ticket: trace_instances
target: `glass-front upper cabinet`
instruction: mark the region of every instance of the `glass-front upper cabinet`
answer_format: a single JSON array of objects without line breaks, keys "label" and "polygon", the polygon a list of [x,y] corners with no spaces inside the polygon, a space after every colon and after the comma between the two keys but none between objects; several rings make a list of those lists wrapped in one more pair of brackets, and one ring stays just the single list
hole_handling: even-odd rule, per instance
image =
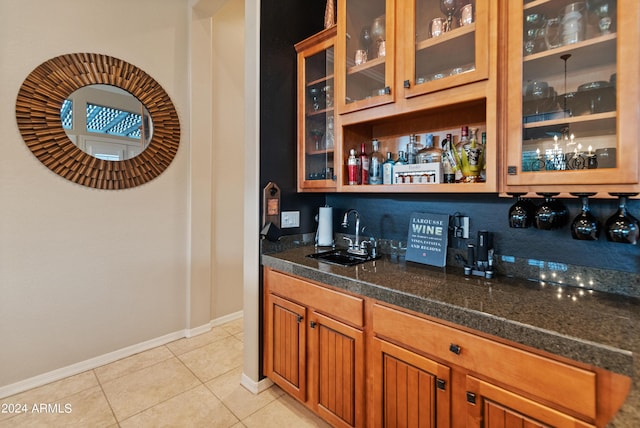
[{"label": "glass-front upper cabinet", "polygon": [[338,9],[337,72],[341,77],[338,81],[338,110],[343,113],[392,102],[394,98],[392,87],[394,75],[394,31],[395,17],[394,0],[338,0]]},{"label": "glass-front upper cabinet", "polygon": [[508,5],[509,32],[508,87],[508,117],[506,185],[526,185],[532,190],[555,187],[560,191],[614,191],[638,183],[639,78],[640,4],[637,0],[509,0]]},{"label": "glass-front upper cabinet", "polygon": [[401,77],[405,91],[405,96],[410,97],[488,78],[489,51],[489,27],[490,8],[495,2],[488,0],[406,0],[404,23],[401,27],[403,34],[403,50],[404,66],[402,71],[405,75]]},{"label": "glass-front upper cabinet", "polygon": [[336,184],[336,172],[334,168],[334,155],[336,140],[335,124],[334,67],[336,25],[295,45],[298,57],[297,63],[298,71],[298,104],[297,108],[298,120],[298,191],[320,191],[335,190]]}]

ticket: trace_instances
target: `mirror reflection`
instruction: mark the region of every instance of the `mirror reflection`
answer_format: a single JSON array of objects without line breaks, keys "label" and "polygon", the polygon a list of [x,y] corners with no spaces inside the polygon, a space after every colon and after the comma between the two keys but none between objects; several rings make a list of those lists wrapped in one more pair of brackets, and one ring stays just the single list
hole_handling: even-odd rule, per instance
[{"label": "mirror reflection", "polygon": [[99,159],[114,161],[130,159],[142,153],[150,143],[153,131],[153,126],[149,113],[143,104],[129,92],[114,86],[99,84],[93,84],[81,88],[75,91],[63,102],[60,113],[63,127],[69,138],[73,143],[86,153]]}]

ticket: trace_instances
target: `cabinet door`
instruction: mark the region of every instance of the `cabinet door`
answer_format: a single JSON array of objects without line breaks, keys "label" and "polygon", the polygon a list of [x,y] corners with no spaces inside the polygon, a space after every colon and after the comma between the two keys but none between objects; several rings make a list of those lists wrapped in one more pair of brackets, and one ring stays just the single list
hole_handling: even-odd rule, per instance
[{"label": "cabinet door", "polygon": [[404,0],[403,24],[399,28],[403,30],[403,42],[402,51],[404,63],[403,69],[397,72],[405,75],[397,77],[403,80],[404,96],[410,97],[489,78],[489,54],[497,50],[489,46],[490,20],[490,9],[497,11],[496,1],[450,0]]},{"label": "cabinet door", "polygon": [[295,46],[298,53],[298,128],[298,191],[335,189],[336,183],[334,164],[335,130],[334,87],[334,47],[336,30],[335,26],[299,43]]},{"label": "cabinet door", "polygon": [[338,0],[337,69],[339,75],[337,92],[339,113],[344,113],[393,102],[395,94],[391,90],[394,77],[395,37],[394,33],[395,19],[395,0]]},{"label": "cabinet door", "polygon": [[388,342],[373,338],[370,360],[373,372],[373,393],[371,409],[373,416],[373,425],[377,427],[449,427],[451,423],[450,399],[451,395],[450,368]]},{"label": "cabinet door", "polygon": [[310,353],[309,358],[312,365],[312,378],[317,382],[310,394],[310,399],[317,413],[334,426],[350,427],[364,426],[364,343],[363,332],[315,312],[309,324],[310,330]]},{"label": "cabinet door", "polygon": [[288,393],[302,401],[306,401],[306,334],[305,327],[306,311],[304,307],[274,295],[268,293],[265,317],[266,322],[265,347],[265,374]]},{"label": "cabinet door", "polygon": [[506,185],[536,185],[531,190],[552,190],[559,184],[564,191],[594,191],[593,185],[606,185],[602,190],[623,191],[625,185],[632,187],[639,182],[638,145],[635,137],[638,133],[640,56],[638,51],[640,4],[637,0],[596,0],[577,3],[566,0],[506,1],[509,22],[508,73],[508,147],[506,171]]},{"label": "cabinet door", "polygon": [[467,422],[467,428],[509,428],[516,427],[531,428],[562,427],[580,428],[595,427],[595,426],[553,409],[486,382],[480,380],[471,376],[467,376],[467,401],[468,405]]}]

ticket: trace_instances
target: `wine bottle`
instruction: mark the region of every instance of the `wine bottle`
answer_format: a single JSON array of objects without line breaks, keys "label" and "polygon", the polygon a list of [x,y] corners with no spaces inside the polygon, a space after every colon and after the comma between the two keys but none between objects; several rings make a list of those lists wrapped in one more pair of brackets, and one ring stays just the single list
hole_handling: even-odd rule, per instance
[{"label": "wine bottle", "polygon": [[364,185],[365,184],[369,184],[369,164],[370,164],[368,155],[366,154],[364,141],[361,145],[361,150],[359,158],[360,176],[360,183]]},{"label": "wine bottle", "polygon": [[447,134],[446,138],[441,142],[443,154],[442,156],[443,170],[443,181],[446,183],[456,183],[455,172],[457,165],[455,158],[452,152],[452,134]]}]

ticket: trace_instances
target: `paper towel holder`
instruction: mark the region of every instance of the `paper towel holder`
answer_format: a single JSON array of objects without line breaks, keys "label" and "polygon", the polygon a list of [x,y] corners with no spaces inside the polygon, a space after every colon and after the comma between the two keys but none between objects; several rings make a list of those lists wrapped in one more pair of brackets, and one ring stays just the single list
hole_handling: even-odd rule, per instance
[{"label": "paper towel holder", "polygon": [[[318,213],[315,217],[315,219],[318,224],[317,230],[315,236],[315,247],[328,247],[335,248],[335,242],[333,238],[333,227],[332,208],[325,205],[324,207],[320,207]],[[323,208],[329,210],[330,215],[327,217],[321,216],[321,212]],[[321,238],[321,233],[329,236],[322,236]]]}]

